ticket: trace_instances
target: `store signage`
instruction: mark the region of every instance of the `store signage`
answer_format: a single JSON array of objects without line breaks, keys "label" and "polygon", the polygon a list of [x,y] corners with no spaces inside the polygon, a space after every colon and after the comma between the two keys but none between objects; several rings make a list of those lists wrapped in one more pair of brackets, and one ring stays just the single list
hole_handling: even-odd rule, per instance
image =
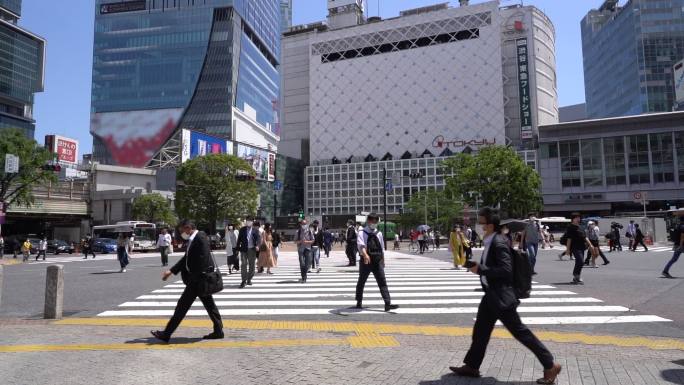
[{"label": "store signage", "polygon": [[56,156],[57,163],[68,164],[74,165],[78,163],[78,148],[79,144],[77,140],[56,135],[45,135],[45,147]]},{"label": "store signage", "polygon": [[225,139],[190,130],[184,129],[181,133],[181,162],[184,163],[185,161],[212,154],[228,154],[232,155],[233,142]]},{"label": "store signage", "polygon": [[146,10],[146,0],[138,0],[134,1],[130,1],[113,3],[102,4],[100,7],[100,14],[107,14],[129,12]]},{"label": "store signage", "polygon": [[456,148],[470,146],[474,147],[478,147],[496,145],[496,138],[491,139],[471,140],[453,139],[455,140],[446,140],[444,136],[440,135],[435,137],[432,143],[434,148],[454,147]]},{"label": "store signage", "polygon": [[5,173],[8,174],[14,173],[18,173],[19,169],[19,157],[15,155],[11,154],[6,154],[5,163]]},{"label": "store signage", "polygon": [[268,180],[271,181],[275,181],[276,163],[276,154],[274,153],[269,153],[268,156],[268,161],[269,159],[268,166]]},{"label": "store signage", "polygon": [[524,140],[533,138],[532,123],[531,97],[530,93],[529,76],[530,70],[528,60],[528,47],[526,38],[516,39],[516,44],[518,68],[519,91],[520,107],[521,131],[521,138]]},{"label": "store signage", "polygon": [[676,102],[680,104],[684,105],[684,60],[676,64],[675,63],[673,74],[674,74],[675,98]]}]

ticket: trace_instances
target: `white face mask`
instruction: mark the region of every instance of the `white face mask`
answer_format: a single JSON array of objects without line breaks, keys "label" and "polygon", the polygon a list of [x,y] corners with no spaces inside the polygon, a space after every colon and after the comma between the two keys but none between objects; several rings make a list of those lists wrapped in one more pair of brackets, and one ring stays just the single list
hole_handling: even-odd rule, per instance
[{"label": "white face mask", "polygon": [[251,221],[247,221],[246,223],[246,227],[251,227],[253,226],[253,222]]},{"label": "white face mask", "polygon": [[370,229],[376,230],[378,226],[378,224],[376,223],[372,223],[368,225]]},{"label": "white face mask", "polygon": [[190,236],[190,234],[184,233],[182,233],[181,236],[182,239],[185,240],[189,240]]}]

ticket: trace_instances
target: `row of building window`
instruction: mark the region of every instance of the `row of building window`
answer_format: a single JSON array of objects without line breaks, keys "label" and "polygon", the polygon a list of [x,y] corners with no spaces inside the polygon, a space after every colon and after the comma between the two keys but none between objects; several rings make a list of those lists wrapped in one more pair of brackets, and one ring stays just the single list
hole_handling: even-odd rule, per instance
[{"label": "row of building window", "polygon": [[561,184],[563,188],[616,186],[623,185],[641,185],[655,183],[671,183],[684,180],[684,132],[660,133],[571,141],[565,141],[540,145],[541,159],[559,159],[561,172]]}]

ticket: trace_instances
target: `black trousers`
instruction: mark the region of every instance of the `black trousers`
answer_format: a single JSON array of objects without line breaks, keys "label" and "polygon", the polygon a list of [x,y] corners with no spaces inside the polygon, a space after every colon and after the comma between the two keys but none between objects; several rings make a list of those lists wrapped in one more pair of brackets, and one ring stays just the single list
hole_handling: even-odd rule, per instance
[{"label": "black trousers", "polygon": [[372,273],[378,285],[380,292],[385,304],[390,304],[391,302],[390,294],[388,288],[384,270],[384,262],[381,262],[366,264],[361,260],[359,268],[359,277],[356,288],[356,302],[362,302],[364,289],[367,280],[370,274]]},{"label": "black trousers", "polygon": [[648,249],[644,242],[644,239],[638,239],[640,240],[635,239],[632,244],[632,251],[636,251],[637,246],[641,245],[642,246],[643,246],[645,251],[648,251]]},{"label": "black trousers", "polygon": [[[600,248],[600,245],[598,240],[590,240],[590,243],[599,250],[599,255],[602,259],[604,263],[608,263],[608,261],[606,257]],[[584,262],[585,265],[589,264],[592,255],[590,251],[588,249],[587,252],[586,258]]]},{"label": "black trousers", "polygon": [[[177,304],[174,314],[167,324],[164,332],[170,337],[180,324],[198,296],[194,289],[187,285]],[[207,296],[205,297],[199,297],[205,308],[213,324],[214,333],[215,332],[221,333],[223,328],[220,314],[212,296]]]},{"label": "black trousers", "polygon": [[162,247],[158,248],[160,249],[162,265],[164,266],[168,265],[168,247]]},{"label": "black trousers", "polygon": [[501,321],[511,334],[517,340],[534,353],[545,369],[553,368],[554,362],[553,356],[550,352],[543,344],[522,322],[515,308],[508,310],[499,311],[490,308],[487,302],[487,293],[480,302],[472,336],[472,344],[463,362],[470,367],[479,370],[485,355],[487,346],[489,342],[493,329],[497,320]]},{"label": "black trousers", "polygon": [[357,244],[354,242],[347,242],[345,252],[351,266],[355,266],[357,258],[356,259],[357,251]]}]

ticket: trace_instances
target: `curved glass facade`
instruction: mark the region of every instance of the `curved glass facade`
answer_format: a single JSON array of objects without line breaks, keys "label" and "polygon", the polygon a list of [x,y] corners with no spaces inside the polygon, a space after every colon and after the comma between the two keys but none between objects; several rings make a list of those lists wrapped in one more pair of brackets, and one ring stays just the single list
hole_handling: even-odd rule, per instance
[{"label": "curved glass facade", "polygon": [[[279,94],[280,16],[279,0],[132,0],[126,1],[96,0],[91,129],[94,139],[94,158],[100,162],[142,167],[169,137],[182,127],[230,138],[232,134],[231,114],[233,106],[243,110],[246,102],[256,111],[257,121],[265,127],[275,126],[274,106]],[[251,95],[240,97],[242,89]]]},{"label": "curved glass facade", "polygon": [[672,70],[674,64],[684,56],[684,0],[628,0],[622,8],[591,10],[581,22],[587,114],[589,118],[598,118],[624,116],[645,113],[672,111],[674,103],[674,80]]}]

